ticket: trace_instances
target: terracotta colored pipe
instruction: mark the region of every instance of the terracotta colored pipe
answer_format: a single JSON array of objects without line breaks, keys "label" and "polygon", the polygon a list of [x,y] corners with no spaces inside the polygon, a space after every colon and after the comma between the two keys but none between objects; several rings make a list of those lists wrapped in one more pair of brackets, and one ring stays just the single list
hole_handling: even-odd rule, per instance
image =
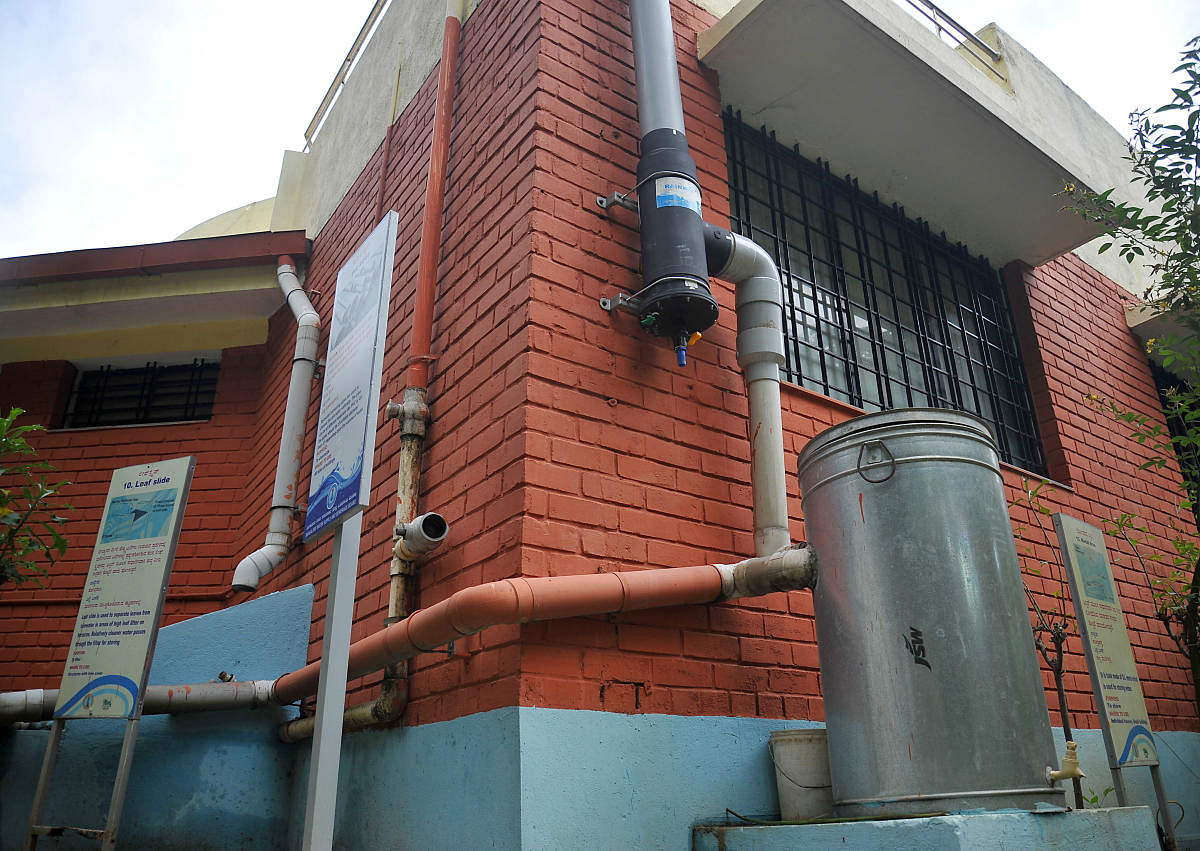
[{"label": "terracotta colored pipe", "polygon": [[[604,573],[542,578],[512,578],[465,589],[436,604],[359,641],[350,647],[348,678],[354,678],[494,625],[650,608],[659,606],[703,603],[715,600],[722,591],[721,573],[713,565],[695,567],[659,569],[625,573]],[[274,691],[277,702],[288,703],[313,693],[319,679],[319,661],[277,679]]]},{"label": "terracotta colored pipe", "polygon": [[419,261],[407,386],[421,388],[428,387],[432,339],[433,318],[438,266],[441,250],[441,234],[444,216],[445,180],[449,151],[461,24],[460,17],[450,13],[446,16],[438,83]]},{"label": "terracotta colored pipe", "polygon": [[[468,588],[350,645],[347,676],[351,679],[495,625],[620,612],[669,606],[708,603],[726,599],[811,587],[816,581],[817,559],[812,550],[802,543],[766,557],[757,557],[732,565],[713,565],[536,578],[511,578]],[[284,705],[316,692],[320,669],[319,660],[274,681],[273,699]]]}]

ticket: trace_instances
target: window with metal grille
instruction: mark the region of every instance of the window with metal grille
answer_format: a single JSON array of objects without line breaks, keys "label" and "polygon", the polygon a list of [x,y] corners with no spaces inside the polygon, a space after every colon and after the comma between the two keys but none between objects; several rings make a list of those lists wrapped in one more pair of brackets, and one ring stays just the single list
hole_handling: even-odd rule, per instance
[{"label": "window with metal grille", "polygon": [[854,179],[833,177],[827,164],[815,164],[775,141],[773,132],[752,129],[730,110],[724,114],[733,230],[753,239],[776,257],[783,285],[786,363],[784,379],[869,411],[908,407],[940,407],[972,412],[992,425],[1004,461],[1043,474],[1045,463],[1005,288],[989,262],[931,232],[925,223],[908,219],[897,205],[887,206],[859,189]]},{"label": "window with metal grille", "polygon": [[80,372],[67,407],[64,428],[75,428],[203,420],[211,418],[220,364],[197,359],[188,364],[167,365],[151,362],[140,368],[118,369],[108,366],[99,369]]},{"label": "window with metal grille", "polygon": [[1200,475],[1200,448],[1185,441],[1176,442],[1177,438],[1185,437],[1189,429],[1188,421],[1196,415],[1187,383],[1153,361],[1149,361],[1150,370],[1156,387],[1175,455],[1182,474],[1183,486],[1193,507],[1193,517],[1200,529]]}]

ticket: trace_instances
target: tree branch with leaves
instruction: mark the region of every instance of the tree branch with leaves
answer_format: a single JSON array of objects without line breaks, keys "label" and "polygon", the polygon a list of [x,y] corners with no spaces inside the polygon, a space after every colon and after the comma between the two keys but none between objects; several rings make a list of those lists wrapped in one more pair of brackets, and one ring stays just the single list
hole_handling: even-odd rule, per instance
[{"label": "tree branch with leaves", "polygon": [[56,557],[65,553],[69,542],[61,532],[67,518],[60,513],[71,507],[59,501],[59,494],[67,482],[50,482],[45,474],[55,469],[48,463],[37,458],[37,453],[25,437],[44,428],[37,424],[17,425],[14,421],[25,411],[13,407],[6,416],[0,418],[0,585],[9,582],[16,584],[31,580],[38,584]]},{"label": "tree branch with leaves", "polygon": [[[1124,540],[1138,561],[1150,589],[1157,616],[1173,643],[1190,660],[1196,705],[1200,709],[1200,548],[1196,543],[1196,507],[1200,501],[1200,302],[1200,36],[1189,41],[1174,72],[1180,77],[1170,102],[1153,110],[1132,113],[1129,153],[1133,185],[1143,191],[1147,205],[1113,201],[1114,190],[1095,193],[1068,184],[1069,209],[1100,225],[1107,237],[1098,252],[1114,249],[1126,262],[1145,265],[1153,281],[1143,297],[1146,304],[1185,331],[1179,339],[1148,339],[1146,350],[1177,378],[1162,394],[1161,417],[1133,410],[1093,393],[1088,400],[1128,428],[1131,437],[1150,451],[1141,470],[1161,470],[1176,460],[1180,468],[1179,521],[1171,529],[1165,554],[1142,555],[1149,545],[1150,531],[1127,513],[1109,521],[1106,533]],[[1170,569],[1165,576],[1152,576],[1146,562],[1170,559]]]}]

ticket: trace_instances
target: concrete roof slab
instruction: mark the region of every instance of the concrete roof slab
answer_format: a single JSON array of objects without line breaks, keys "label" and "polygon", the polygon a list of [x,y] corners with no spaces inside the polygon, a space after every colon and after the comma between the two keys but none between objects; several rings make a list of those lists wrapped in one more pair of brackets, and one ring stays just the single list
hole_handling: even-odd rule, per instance
[{"label": "concrete roof slab", "polygon": [[[739,110],[745,122],[774,129],[778,140],[810,159],[824,158],[836,173],[850,173],[883,200],[902,204],[907,212],[1001,266],[1016,258],[1036,266],[1095,237],[1095,226],[1064,210],[1058,194],[1067,182],[1104,188],[1109,172],[1088,167],[1090,158],[1041,133],[1028,118],[1029,108],[999,80],[948,45],[889,0],[743,0],[698,40],[701,61],[718,71],[723,104]],[[1007,62],[1018,56],[1075,100],[1084,125],[1102,124],[1104,157],[1121,150],[1120,135],[1013,41],[1016,49],[1004,54]],[[993,28],[993,37],[1004,43],[1003,32]]]}]

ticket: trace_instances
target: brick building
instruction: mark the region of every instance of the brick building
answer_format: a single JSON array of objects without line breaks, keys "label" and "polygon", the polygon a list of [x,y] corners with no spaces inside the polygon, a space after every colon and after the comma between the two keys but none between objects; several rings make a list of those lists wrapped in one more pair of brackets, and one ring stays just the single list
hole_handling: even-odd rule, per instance
[{"label": "brick building", "polygon": [[[1000,438],[1004,480],[1031,567],[1055,557],[1021,497],[1025,480],[1050,479],[1043,503],[1097,525],[1124,511],[1146,523],[1160,552],[1176,517],[1179,470],[1140,471],[1147,451],[1086,399],[1095,393],[1137,410],[1155,411],[1158,397],[1142,343],[1125,320],[1138,283],[1088,250],[1088,226],[1056,208],[1063,179],[1103,188],[1120,180],[1120,138],[1029,54],[996,27],[980,35],[999,58],[951,48],[885,0],[813,3],[803,37],[786,30],[797,16],[780,2],[676,2],[672,6],[688,140],[703,193],[704,219],[757,239],[784,270],[786,351],[782,406],[792,538],[805,539],[795,456],[822,429],[866,411],[912,406],[959,407],[987,418]],[[429,387],[431,418],[421,466],[420,505],[450,521],[448,543],[421,563],[410,596],[414,609],[491,580],[734,562],[753,554],[745,389],[736,361],[732,284],[711,283],[722,314],[678,367],[669,344],[641,332],[633,315],[601,310],[600,299],[641,289],[637,214],[600,208],[594,199],[634,185],[639,137],[627,0],[483,0],[469,5],[457,57]],[[196,474],[167,602],[168,625],[307,583],[315,587],[307,658],[319,658],[329,580],[330,538],[294,542],[254,593],[230,590],[233,567],[260,544],[267,525],[296,326],[273,281],[279,256],[294,257],[321,321],[323,357],[338,271],[388,209],[399,214],[381,405],[402,395],[408,370],[438,73],[439,2],[390,6],[307,153],[286,155],[279,192],[259,233],[224,233],[220,216],[179,242],[0,260],[0,402],[49,427],[36,446],[72,484],[71,547],[42,588],[0,590],[0,689],[57,687],[112,469],[181,454],[197,455]],[[811,594],[795,591],[739,601],[494,627],[411,661],[401,728],[346,735],[339,843],[366,848],[378,831],[406,829],[417,847],[498,837],[500,845],[683,845],[687,826],[728,806],[768,811],[734,790],[762,786],[765,732],[786,722],[825,721]],[[1110,552],[1152,724],[1185,759],[1200,748],[1188,667],[1156,620],[1148,587],[1128,549],[1113,542]],[[389,609],[400,424],[381,416],[360,550],[353,638],[381,629]],[[1066,653],[1068,709],[1103,772],[1098,717],[1078,639]],[[200,400],[189,408],[173,394],[135,411],[103,401],[146,379],[183,383]],[[779,80],[805,80],[804,57],[841,81],[820,102],[793,106]],[[1057,570],[1024,575],[1041,607],[1056,608]],[[927,106],[930,129],[874,105],[911,97]],[[297,490],[307,493],[320,383],[315,383]],[[352,681],[350,705],[378,697],[380,673]],[[458,807],[461,793],[489,798],[417,828],[400,823]],[[388,777],[415,789],[390,798],[368,791]],[[802,38],[796,57],[781,58],[772,39]],[[737,756],[697,742],[756,742]],[[1078,126],[1079,121],[1101,141],[1065,147]],[[302,798],[273,817],[296,828]],[[679,791],[700,776],[712,777],[707,793]],[[1052,678],[1044,672],[1052,721],[1059,723]],[[620,824],[599,835],[589,812]],[[392,122],[379,106],[398,92]],[[609,742],[635,755],[604,757]]]}]

